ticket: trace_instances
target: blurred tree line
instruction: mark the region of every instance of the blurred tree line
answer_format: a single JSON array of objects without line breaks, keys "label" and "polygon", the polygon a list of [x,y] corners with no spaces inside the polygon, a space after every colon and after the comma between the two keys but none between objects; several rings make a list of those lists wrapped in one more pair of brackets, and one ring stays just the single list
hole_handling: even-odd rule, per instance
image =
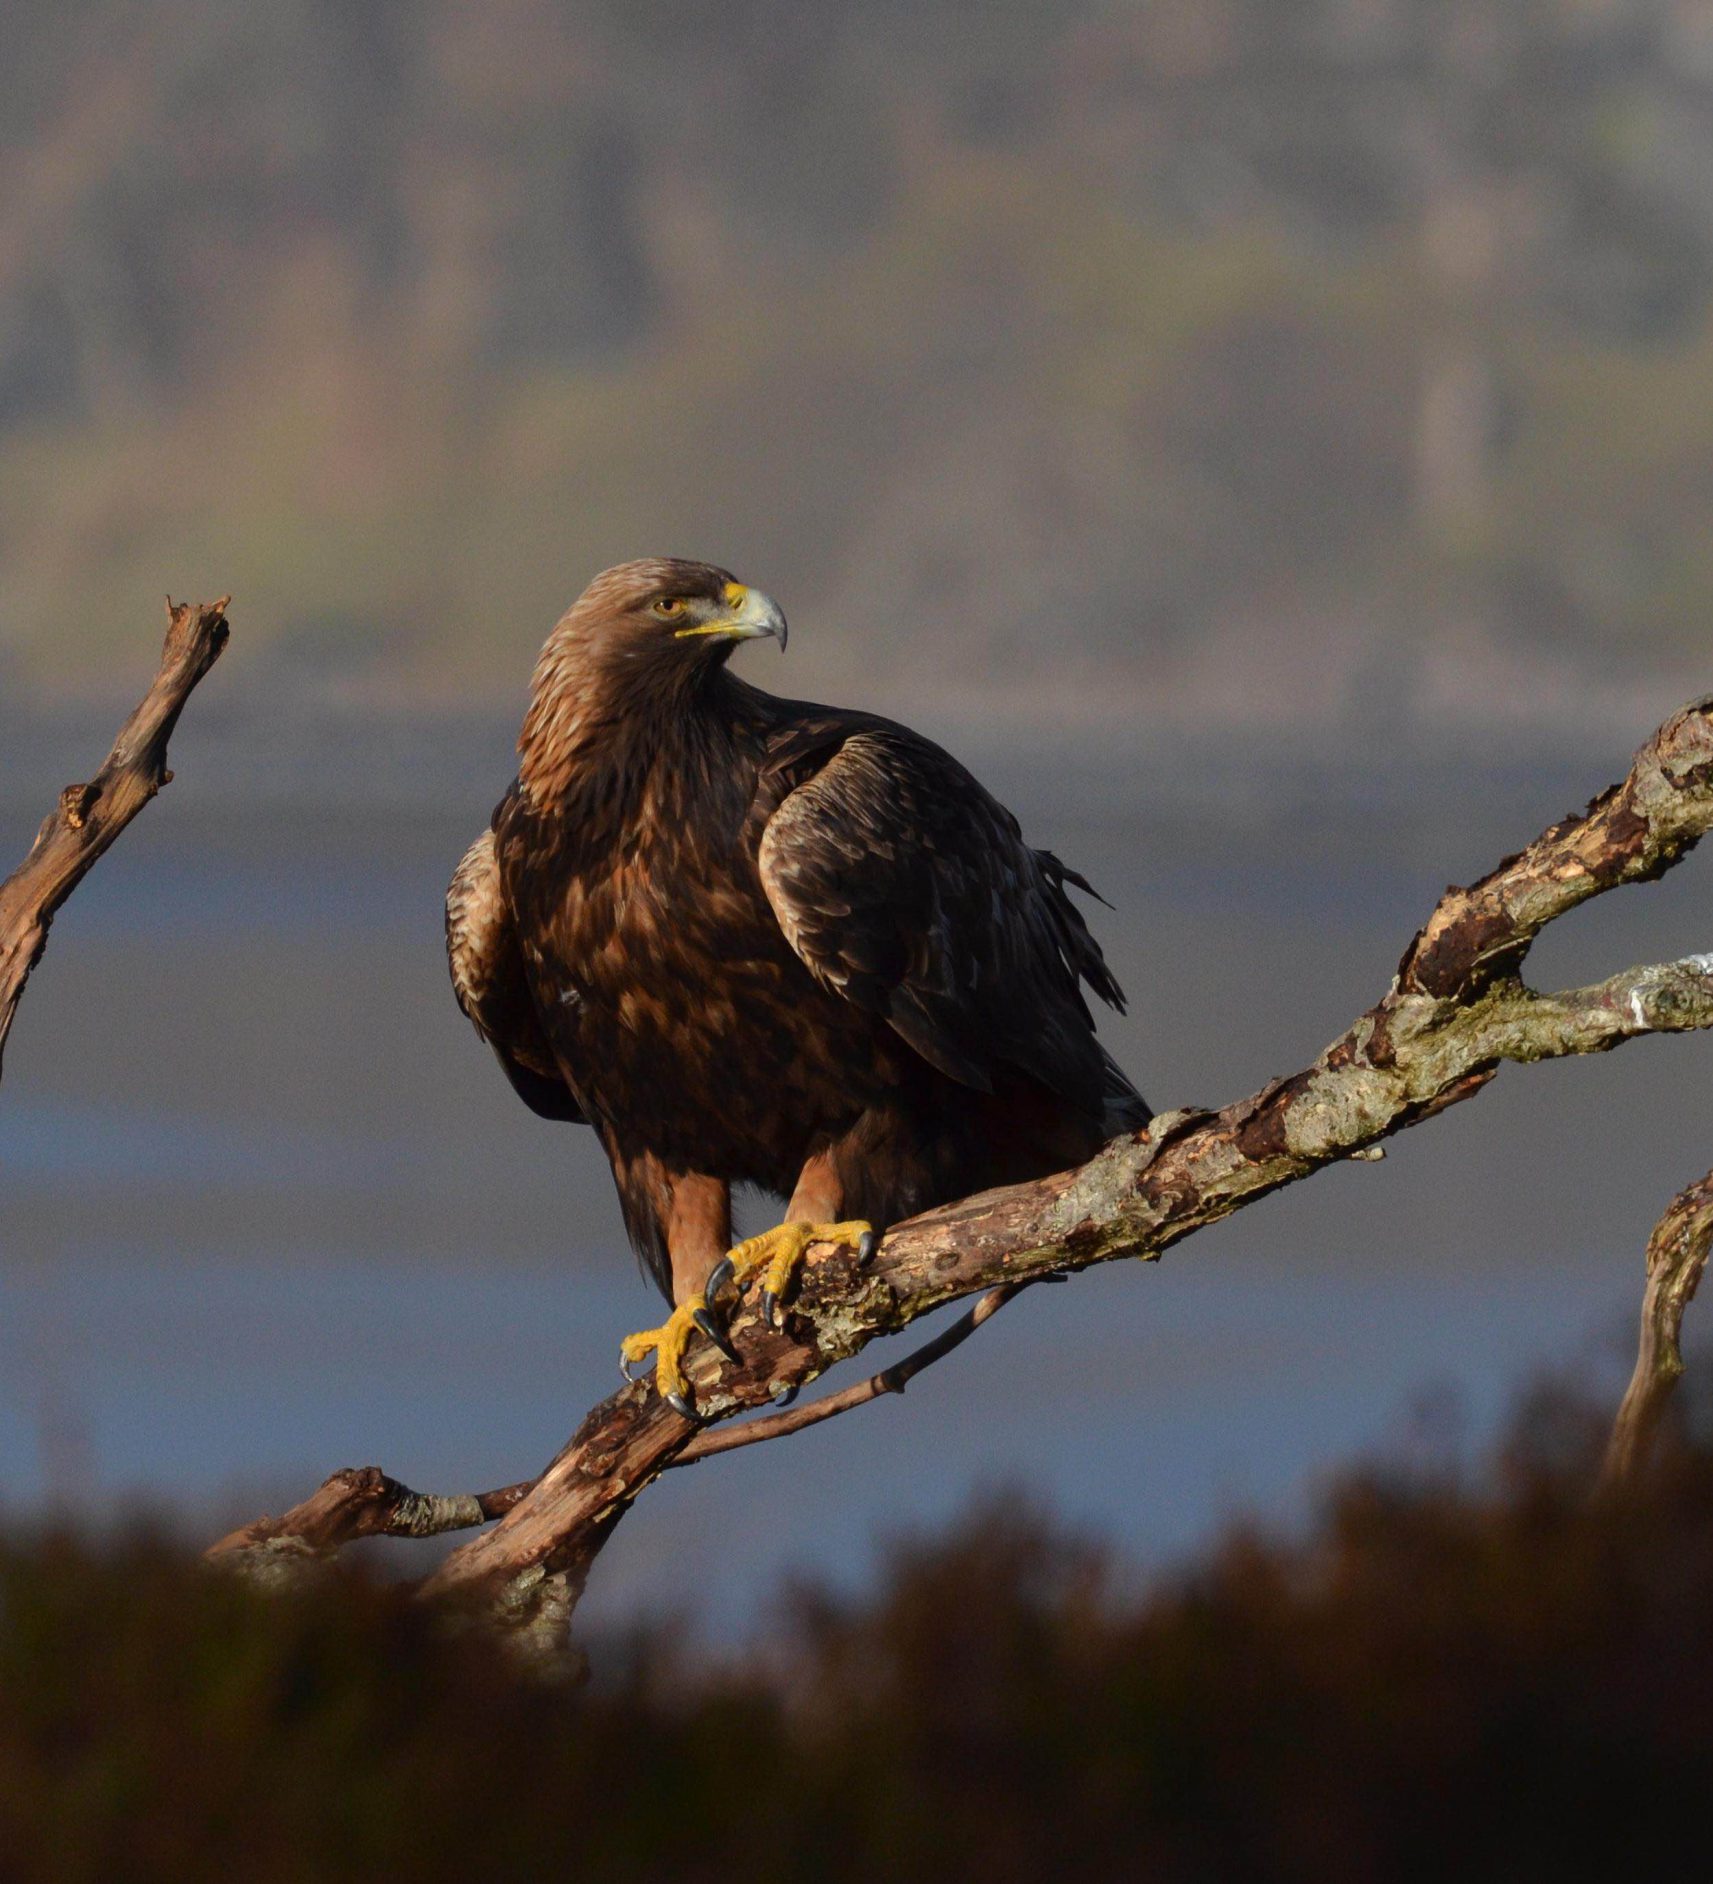
[{"label": "blurred tree line", "polygon": [[0,1866],[15,1880],[547,1877],[1044,1879],[1080,1873],[1181,1881],[1686,1876],[1704,1843],[1704,1772],[1713,1732],[1713,1448],[1684,1442],[1640,1491],[1590,1504],[1599,1420],[1572,1399],[1546,1393],[1482,1472],[1461,1471],[1442,1451],[1346,1476],[1300,1541],[1243,1532],[1146,1593],[1103,1555],[1009,1497],[989,1497],[946,1537],[896,1544],[877,1588],[855,1598],[803,1587],[756,1608],[749,1651],[710,1656],[688,1629],[659,1627],[598,1646],[593,1681],[571,1689],[511,1670],[486,1639],[416,1610],[395,1590],[338,1577],[293,1598],[263,1598],[161,1544],[15,1538],[0,1549]]},{"label": "blurred tree line", "polygon": [[389,0],[167,0],[15,1],[0,69],[0,636],[39,683],[82,684],[57,625],[69,599],[97,637],[168,580],[233,587],[287,676],[412,695],[514,694],[539,635],[593,567],[662,547],[721,556],[834,624],[816,671],[855,681],[875,668],[963,688],[1204,718],[1352,712],[1392,681],[1429,713],[1544,711],[1701,648],[1713,577],[1706,516],[1713,449],[1713,6],[1702,0],[779,0],[497,0],[480,8]]}]

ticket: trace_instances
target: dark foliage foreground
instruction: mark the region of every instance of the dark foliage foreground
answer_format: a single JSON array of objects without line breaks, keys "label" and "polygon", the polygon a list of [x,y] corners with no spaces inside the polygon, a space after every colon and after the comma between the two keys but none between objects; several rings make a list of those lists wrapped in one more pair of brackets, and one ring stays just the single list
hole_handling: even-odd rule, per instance
[{"label": "dark foliage foreground", "polygon": [[801,1593],[783,1604],[767,1665],[712,1670],[661,1635],[604,1654],[596,1681],[573,1692],[505,1672],[477,1635],[451,1633],[394,1592],[341,1579],[316,1592],[266,1601],[157,1544],[22,1543],[0,1550],[0,1876],[22,1879],[675,1877],[709,1879],[1101,1876],[1164,1879],[1559,1878],[1632,1876],[1706,1846],[1713,1739],[1713,1446],[1684,1443],[1640,1492],[1592,1506],[1584,1424],[1562,1407],[1535,1416],[1475,1489],[1446,1473],[1369,1472],[1346,1480],[1302,1544],[1233,1537],[1194,1572],[1144,1596],[1126,1595],[1099,1556],[1005,1501],[989,1501],[944,1540],[897,1549],[878,1593],[851,1605]]}]

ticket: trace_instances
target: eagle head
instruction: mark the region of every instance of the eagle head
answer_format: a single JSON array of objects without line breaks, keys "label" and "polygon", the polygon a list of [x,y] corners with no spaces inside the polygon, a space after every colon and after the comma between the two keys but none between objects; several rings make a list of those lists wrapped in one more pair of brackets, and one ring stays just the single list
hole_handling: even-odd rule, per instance
[{"label": "eagle head", "polygon": [[596,575],[556,629],[596,656],[622,652],[629,662],[654,657],[662,661],[723,660],[739,641],[774,637],[783,648],[788,634],[784,615],[771,599],[717,566],[684,559],[658,558],[623,563]]},{"label": "eagle head", "polygon": [[625,709],[653,705],[723,664],[737,644],[772,637],[783,650],[788,636],[785,615],[767,595],[740,582],[727,570],[691,559],[649,558],[616,565],[596,576],[554,628],[537,662],[519,750],[525,786],[556,781],[587,726]]}]

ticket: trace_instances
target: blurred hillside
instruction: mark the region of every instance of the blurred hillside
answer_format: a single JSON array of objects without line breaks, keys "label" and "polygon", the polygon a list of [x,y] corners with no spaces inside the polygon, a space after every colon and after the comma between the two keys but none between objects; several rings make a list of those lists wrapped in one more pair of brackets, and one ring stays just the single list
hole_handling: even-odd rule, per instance
[{"label": "blurred hillside", "polygon": [[1321,730],[1356,723],[1635,727],[1705,676],[1713,580],[1713,5],[1704,0],[795,0],[488,0],[275,0],[91,1],[13,0],[0,70],[0,695],[36,701],[124,687],[100,663],[134,638],[160,590],[239,593],[246,657],[234,688],[391,706],[516,700],[544,630],[597,566],[668,549],[723,560],[783,598],[801,633],[772,685],[1059,718]]}]

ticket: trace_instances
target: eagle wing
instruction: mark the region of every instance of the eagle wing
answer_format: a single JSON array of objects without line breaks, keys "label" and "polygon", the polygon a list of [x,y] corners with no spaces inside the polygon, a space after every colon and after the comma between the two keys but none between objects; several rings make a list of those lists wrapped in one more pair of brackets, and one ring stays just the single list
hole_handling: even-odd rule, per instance
[{"label": "eagle wing", "polygon": [[449,967],[458,1004],[493,1050],[515,1091],[535,1112],[547,1118],[579,1123],[584,1116],[558,1068],[528,991],[520,945],[500,877],[492,827],[469,848],[451,879],[446,898],[446,933]]},{"label": "eagle wing", "polygon": [[1003,1065],[1021,1069],[1094,1118],[1123,1116],[1132,1100],[1145,1121],[1148,1110],[1098,1043],[1079,982],[1122,1011],[1123,995],[1064,885],[1088,886],[1050,854],[1027,846],[1015,818],[946,752],[900,726],[869,722],[812,750],[789,750],[777,770],[787,788],[762,829],[758,860],[764,891],[792,947],[821,984],[883,1018],[915,1051],[951,1078],[986,1092]]}]

